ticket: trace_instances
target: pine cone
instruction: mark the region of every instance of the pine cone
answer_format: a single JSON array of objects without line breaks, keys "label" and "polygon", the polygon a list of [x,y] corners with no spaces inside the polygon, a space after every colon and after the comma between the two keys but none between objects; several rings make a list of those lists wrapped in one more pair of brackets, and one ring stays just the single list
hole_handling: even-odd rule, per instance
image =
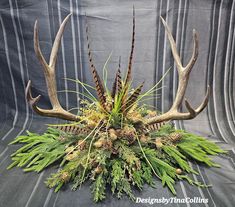
[{"label": "pine cone", "polygon": [[74,153],[69,154],[66,156],[66,160],[70,161],[76,158],[78,154],[76,152],[72,152]]},{"label": "pine cone", "polygon": [[77,144],[80,150],[81,150],[85,149],[86,145],[86,142],[83,140],[79,140]]},{"label": "pine cone", "polygon": [[129,144],[132,144],[136,139],[135,131],[131,128],[129,127],[125,127],[122,129],[121,136],[129,142]]},{"label": "pine cone", "polygon": [[104,142],[104,140],[102,139],[100,139],[94,143],[94,146],[97,148],[101,148],[103,146]]},{"label": "pine cone", "polygon": [[155,140],[155,144],[157,148],[161,148],[163,145],[162,140],[159,138],[158,138]]},{"label": "pine cone", "polygon": [[114,141],[115,140],[118,138],[116,130],[112,129],[109,129],[109,137],[112,138],[110,139]]},{"label": "pine cone", "polygon": [[103,168],[101,166],[97,166],[94,171],[95,173],[96,174],[100,174],[103,170]]},{"label": "pine cone", "polygon": [[113,144],[111,140],[105,140],[103,145],[102,146],[106,149],[111,150],[113,146]]},{"label": "pine cone", "polygon": [[68,182],[70,178],[70,176],[68,172],[63,172],[61,175],[61,180],[64,182]]},{"label": "pine cone", "polygon": [[169,139],[173,142],[181,141],[179,140],[182,138],[182,134],[177,132],[174,132],[169,135]]},{"label": "pine cone", "polygon": [[149,141],[148,137],[144,134],[143,133],[140,137],[140,142],[145,143],[147,143]]}]

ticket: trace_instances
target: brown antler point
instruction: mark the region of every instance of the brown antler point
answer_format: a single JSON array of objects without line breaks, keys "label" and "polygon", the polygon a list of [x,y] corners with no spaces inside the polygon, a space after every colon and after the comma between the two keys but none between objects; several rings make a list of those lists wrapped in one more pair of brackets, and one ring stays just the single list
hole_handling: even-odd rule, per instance
[{"label": "brown antler point", "polygon": [[191,117],[195,117],[196,116],[196,112],[195,111],[192,107],[187,100],[186,98],[185,100],[185,105],[189,112],[191,116]]}]

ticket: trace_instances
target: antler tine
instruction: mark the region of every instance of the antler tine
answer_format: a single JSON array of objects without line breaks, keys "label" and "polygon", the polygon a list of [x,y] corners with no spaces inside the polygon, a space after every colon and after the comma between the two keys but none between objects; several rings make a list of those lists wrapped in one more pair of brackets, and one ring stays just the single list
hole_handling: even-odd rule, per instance
[{"label": "antler tine", "polygon": [[176,66],[178,70],[178,72],[181,72],[182,67],[183,67],[181,62],[179,54],[178,55],[176,44],[172,35],[170,29],[164,19],[160,16],[162,22],[165,28],[166,34],[167,32],[168,39],[170,43],[172,52],[176,65]]},{"label": "antler tine", "polygon": [[26,87],[25,94],[26,99],[29,104],[35,111],[39,112],[37,109],[36,105],[39,100],[41,96],[42,95],[38,95],[38,96],[34,98],[32,97],[31,86],[31,80],[29,80]]},{"label": "antler tine", "polygon": [[42,65],[43,66],[44,72],[49,72],[45,69],[47,69],[48,65],[42,54],[39,43],[38,32],[38,22],[36,19],[34,26],[34,49],[37,57]]},{"label": "antler tine", "polygon": [[211,92],[209,84],[207,87],[207,91],[205,96],[204,99],[199,107],[195,110],[194,110],[186,99],[185,100],[185,105],[192,116],[194,116],[194,117],[201,112],[202,112],[207,105],[209,101],[210,94]]},{"label": "antler tine", "polygon": [[41,95],[36,96],[38,97],[33,98],[31,92],[31,81],[28,82],[27,86],[25,91],[26,99],[34,111],[40,115],[44,116],[55,117],[61,118],[66,120],[75,121],[79,120],[79,117],[63,109],[59,102],[57,94],[57,89],[55,75],[55,67],[57,56],[58,51],[65,26],[71,14],[69,14],[64,20],[61,25],[59,29],[54,42],[53,45],[50,57],[49,66],[47,63],[45,59],[42,54],[39,43],[38,32],[38,24],[37,20],[35,21],[34,30],[34,47],[36,55],[38,58],[43,68],[44,76],[45,76],[48,94],[52,107],[52,109],[42,109],[36,106],[36,105],[39,100],[41,96]]},{"label": "antler tine", "polygon": [[51,52],[49,64],[50,67],[54,69],[55,67],[56,62],[57,58],[58,50],[60,46],[61,42],[61,39],[67,22],[72,14],[71,12],[70,14],[66,16],[66,17],[61,24],[54,41],[53,46]]},{"label": "antler tine", "polygon": [[199,46],[198,39],[198,34],[194,28],[193,31],[193,43],[194,41],[193,47],[193,51],[192,56],[189,62],[186,66],[185,69],[189,71],[187,72],[190,72],[194,65],[198,57],[198,50]]},{"label": "antler tine", "polygon": [[198,55],[198,37],[197,33],[194,29],[193,32],[193,41],[194,43],[192,56],[189,61],[187,65],[185,67],[183,66],[181,61],[180,56],[177,51],[177,49],[175,41],[167,24],[164,19],[160,17],[165,28],[170,44],[174,60],[175,60],[176,66],[178,72],[179,78],[179,82],[177,91],[175,99],[172,106],[169,111],[161,115],[152,118],[148,120],[147,121],[147,125],[151,125],[152,124],[170,120],[183,120],[195,118],[207,105],[209,100],[210,91],[210,87],[208,85],[208,87],[205,98],[201,104],[197,109],[193,109],[187,100],[185,100],[185,105],[188,111],[189,112],[183,113],[178,111],[182,103],[186,90],[189,78],[190,73],[197,59]]}]

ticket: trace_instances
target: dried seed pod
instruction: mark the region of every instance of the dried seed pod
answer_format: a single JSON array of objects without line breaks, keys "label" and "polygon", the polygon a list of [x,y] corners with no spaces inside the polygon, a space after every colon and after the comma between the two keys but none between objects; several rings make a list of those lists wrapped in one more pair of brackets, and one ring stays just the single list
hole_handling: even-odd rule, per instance
[{"label": "dried seed pod", "polygon": [[180,174],[178,175],[182,174],[182,170],[179,168],[176,169],[176,174]]}]

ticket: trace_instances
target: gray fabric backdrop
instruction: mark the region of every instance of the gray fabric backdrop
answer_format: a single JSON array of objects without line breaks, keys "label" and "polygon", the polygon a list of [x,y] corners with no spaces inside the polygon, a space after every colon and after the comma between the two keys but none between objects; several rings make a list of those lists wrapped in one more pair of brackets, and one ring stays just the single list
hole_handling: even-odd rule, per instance
[{"label": "gray fabric backdrop", "polygon": [[[57,70],[57,76],[58,90],[83,90],[78,86],[63,78],[76,78],[91,84],[91,75],[89,70],[85,37],[85,13],[89,24],[89,33],[95,65],[100,73],[106,60],[112,51],[112,56],[108,64],[109,77],[108,84],[110,85],[118,64],[118,57],[122,56],[122,73],[127,68],[128,56],[131,44],[132,17],[132,5],[136,7],[136,40],[134,56],[134,86],[145,80],[145,91],[155,84],[172,65],[172,68],[163,82],[163,88],[156,94],[158,98],[148,101],[160,110],[165,111],[170,107],[177,88],[177,75],[168,41],[159,18],[160,14],[167,21],[175,38],[184,64],[189,60],[192,50],[192,31],[194,27],[198,31],[200,44],[199,57],[192,71],[186,97],[196,107],[202,100],[206,90],[206,86],[210,85],[213,91],[208,108],[194,120],[177,122],[176,126],[208,137],[221,144],[224,148],[229,150],[229,156],[220,156],[215,159],[223,166],[219,169],[210,169],[193,164],[200,174],[197,179],[202,182],[214,184],[212,188],[202,189],[190,186],[183,182],[177,184],[177,198],[192,197],[209,198],[209,204],[169,204],[169,206],[234,206],[235,200],[234,192],[235,172],[234,168],[235,116],[234,64],[235,42],[235,2],[231,0],[149,0],[142,1],[106,0],[100,1],[80,0],[0,0],[0,134],[0,206],[4,207],[39,206],[124,206],[137,206],[125,197],[122,201],[114,198],[108,193],[106,201],[96,205],[92,203],[88,184],[74,193],[68,188],[57,194],[45,187],[43,181],[56,167],[50,168],[40,174],[32,173],[23,173],[21,169],[5,170],[10,162],[10,154],[20,146],[6,146],[12,139],[21,134],[26,130],[41,132],[46,128],[44,123],[53,123],[59,121],[51,118],[43,118],[33,113],[26,103],[24,96],[24,89],[27,82],[31,78],[33,85],[33,94],[43,94],[39,105],[46,108],[50,107],[42,71],[33,50],[33,25],[37,18],[39,22],[40,45],[44,55],[48,59],[53,41],[59,25],[68,12],[73,14],[66,27],[58,59]],[[143,198],[158,198],[172,196],[168,190],[161,187],[160,182],[156,190],[145,186],[143,193],[137,192],[137,195]],[[78,107],[81,96],[71,93],[59,93],[61,103],[68,109]],[[149,206],[147,203],[139,206]]]}]

